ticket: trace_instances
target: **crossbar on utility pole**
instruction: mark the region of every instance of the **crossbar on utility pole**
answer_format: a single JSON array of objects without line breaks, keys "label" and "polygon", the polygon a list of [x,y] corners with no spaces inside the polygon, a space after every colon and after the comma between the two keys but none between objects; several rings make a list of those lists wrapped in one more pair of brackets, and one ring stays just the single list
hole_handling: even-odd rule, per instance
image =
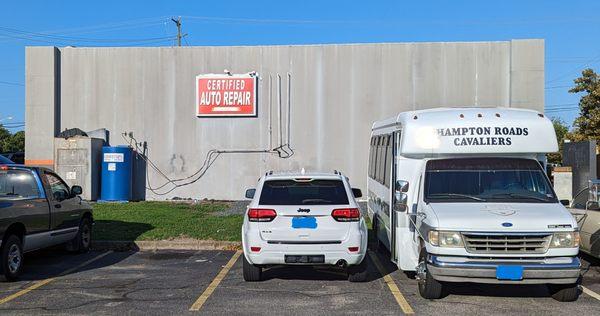
[{"label": "crossbar on utility pole", "polygon": [[184,36],[188,34],[183,34],[182,36],[181,29],[181,17],[176,18],[178,19],[172,18],[171,19],[176,25],[178,30],[177,35],[177,40],[178,46],[181,46],[181,40],[183,37]]}]

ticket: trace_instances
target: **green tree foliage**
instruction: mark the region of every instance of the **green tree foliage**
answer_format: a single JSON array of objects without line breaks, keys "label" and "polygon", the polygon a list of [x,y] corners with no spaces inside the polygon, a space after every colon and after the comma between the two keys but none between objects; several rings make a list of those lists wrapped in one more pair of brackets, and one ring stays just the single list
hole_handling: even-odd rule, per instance
[{"label": "green tree foliage", "polygon": [[25,145],[25,135],[24,131],[20,131],[15,133],[16,134],[11,134],[8,130],[0,125],[0,152],[4,153],[9,152],[19,152],[24,151]]},{"label": "green tree foliage", "polygon": [[579,101],[580,115],[573,123],[573,132],[568,135],[569,140],[578,141],[593,139],[600,139],[600,76],[591,69],[588,68],[582,71],[582,76],[574,80],[575,85],[576,86],[569,90],[570,93],[584,93]]},{"label": "green tree foliage", "polygon": [[568,128],[562,120],[558,118],[552,118],[552,121],[557,139],[559,147],[559,153],[554,153],[548,154],[548,163],[562,164],[562,152],[563,148],[564,140],[568,133]]}]

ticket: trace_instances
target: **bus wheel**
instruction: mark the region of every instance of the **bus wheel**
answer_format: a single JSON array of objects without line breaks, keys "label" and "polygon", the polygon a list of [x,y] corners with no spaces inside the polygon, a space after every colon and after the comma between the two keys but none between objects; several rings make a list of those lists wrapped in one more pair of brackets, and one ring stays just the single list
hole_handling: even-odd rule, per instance
[{"label": "bus wheel", "polygon": [[424,246],[421,249],[419,258],[419,262],[416,271],[416,277],[418,282],[418,286],[419,292],[422,297],[426,299],[438,299],[442,297],[443,291],[443,285],[440,281],[435,280],[427,270],[427,252]]},{"label": "bus wheel", "polygon": [[374,215],[373,218],[372,228],[372,232],[374,236],[374,242],[370,244],[373,251],[377,252],[381,250],[381,243],[378,236],[378,222],[377,215]]}]

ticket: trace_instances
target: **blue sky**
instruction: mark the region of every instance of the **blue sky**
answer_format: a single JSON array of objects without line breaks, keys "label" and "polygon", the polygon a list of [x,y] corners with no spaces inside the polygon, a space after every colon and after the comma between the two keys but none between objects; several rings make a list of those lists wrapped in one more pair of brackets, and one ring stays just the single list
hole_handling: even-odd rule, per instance
[{"label": "blue sky", "polygon": [[[184,45],[244,45],[390,42],[457,41],[489,41],[531,38],[541,38],[546,40],[546,107],[548,115],[559,117],[570,124],[577,115],[578,96],[567,93],[572,81],[585,66],[600,70],[600,32],[600,1],[529,1],[525,0],[481,1],[319,1],[260,1],[184,1],[180,0],[160,1],[6,1],[0,5],[0,123],[12,122],[13,126],[24,121],[24,47],[29,45],[84,46],[140,46],[173,45],[167,38],[176,33],[175,24],[169,21],[171,16],[182,16],[184,32],[189,34],[184,41]],[[25,32],[44,33],[34,35]]]}]

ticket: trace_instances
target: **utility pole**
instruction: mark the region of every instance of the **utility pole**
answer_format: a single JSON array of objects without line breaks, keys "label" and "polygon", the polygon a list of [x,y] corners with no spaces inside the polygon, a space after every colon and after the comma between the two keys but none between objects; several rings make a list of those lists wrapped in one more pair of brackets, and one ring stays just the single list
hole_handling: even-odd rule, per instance
[{"label": "utility pole", "polygon": [[181,17],[176,18],[178,19],[172,18],[171,19],[176,25],[178,30],[177,35],[177,40],[178,46],[182,46],[181,43],[181,39],[187,35],[188,34],[182,34],[181,31]]}]

